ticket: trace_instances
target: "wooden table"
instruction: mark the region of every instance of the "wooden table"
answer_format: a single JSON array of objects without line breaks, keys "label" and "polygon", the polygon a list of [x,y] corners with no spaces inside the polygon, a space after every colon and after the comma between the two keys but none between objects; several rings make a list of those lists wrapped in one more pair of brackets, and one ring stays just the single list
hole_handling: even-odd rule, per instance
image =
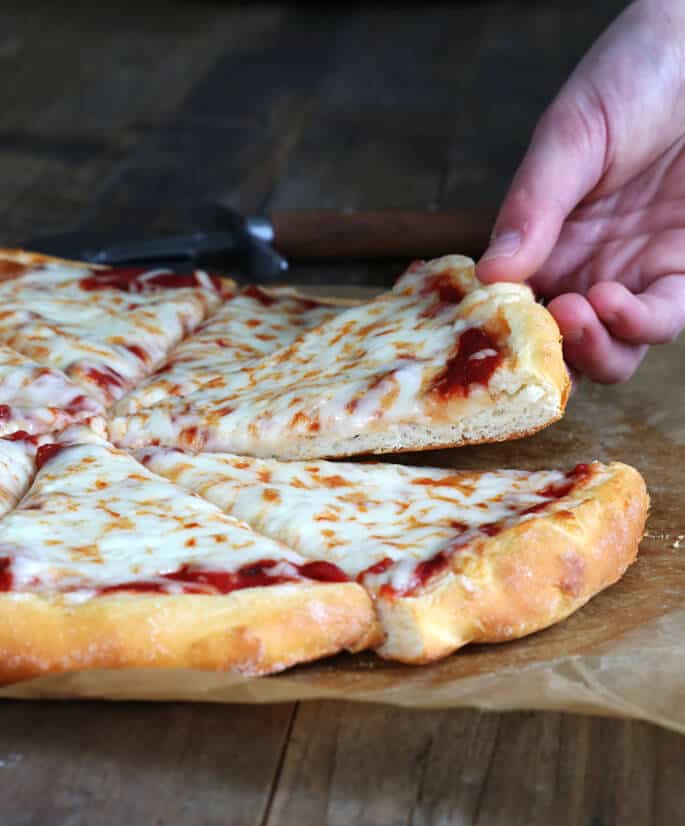
[{"label": "wooden table", "polygon": [[[180,225],[194,219],[199,203],[219,196],[244,210],[289,207],[437,207],[494,203],[502,195],[539,112],[600,29],[624,4],[618,0],[543,0],[454,3],[450,6],[344,9],[208,3],[142,4],[78,4],[7,1],[0,10],[0,241],[69,226]],[[0,705],[0,823],[4,826],[36,824],[280,824],[584,824],[683,823],[681,801],[685,763],[685,739],[646,724],[551,713],[424,712],[332,702],[255,706],[5,702]],[[360,263],[343,267],[299,267],[292,277],[310,283],[324,277],[356,284],[388,282],[392,267]]]}]

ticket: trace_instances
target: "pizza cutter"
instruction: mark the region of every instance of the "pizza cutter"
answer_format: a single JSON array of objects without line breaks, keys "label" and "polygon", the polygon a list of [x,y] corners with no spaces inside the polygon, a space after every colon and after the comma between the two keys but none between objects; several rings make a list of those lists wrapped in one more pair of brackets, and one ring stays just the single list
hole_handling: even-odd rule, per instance
[{"label": "pizza cutter", "polygon": [[275,212],[268,217],[256,216],[247,217],[228,207],[217,205],[209,226],[188,232],[135,238],[121,233],[101,233],[78,230],[29,239],[20,243],[22,247],[51,255],[113,266],[138,264],[170,267],[178,269],[195,265],[210,264],[223,269],[237,267],[246,277],[267,281],[278,280],[288,268],[288,259],[360,259],[432,257],[452,252],[478,255],[485,249],[495,216],[494,209],[467,209],[448,211],[377,210],[363,211],[329,209]]}]

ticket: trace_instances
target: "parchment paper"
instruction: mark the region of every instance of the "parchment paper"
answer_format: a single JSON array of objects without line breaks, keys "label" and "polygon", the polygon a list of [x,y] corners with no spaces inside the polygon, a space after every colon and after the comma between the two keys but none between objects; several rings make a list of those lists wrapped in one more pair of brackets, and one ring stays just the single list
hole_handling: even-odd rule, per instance
[{"label": "parchment paper", "polygon": [[619,459],[635,465],[646,478],[652,498],[652,512],[639,558],[623,579],[563,623],[525,639],[501,645],[468,647],[433,666],[411,667],[384,662],[373,655],[341,656],[267,678],[249,679],[230,674],[189,671],[97,671],[49,676],[0,688],[0,698],[104,698],[114,700],[178,700],[261,703],[322,698],[367,701],[426,708],[470,706],[486,709],[552,709],[642,718],[685,732],[685,416],[685,340],[678,344],[653,349],[637,376],[625,386],[608,388],[582,384],[571,400],[564,420],[532,438],[506,444],[401,456],[396,461],[480,469],[503,467],[539,468],[569,466],[581,461]]}]

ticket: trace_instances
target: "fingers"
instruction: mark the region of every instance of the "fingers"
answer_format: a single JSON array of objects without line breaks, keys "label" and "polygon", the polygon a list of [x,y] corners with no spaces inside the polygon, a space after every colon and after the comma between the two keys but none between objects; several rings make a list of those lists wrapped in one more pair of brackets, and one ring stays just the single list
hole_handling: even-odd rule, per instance
[{"label": "fingers", "polygon": [[490,246],[478,263],[477,276],[486,283],[499,280],[522,281],[533,275],[542,265],[552,252],[566,218],[600,179],[605,168],[607,147],[607,130],[602,107],[585,89],[585,84],[578,79],[570,85],[544,115],[537,127],[529,149],[515,177],[499,213]]},{"label": "fingers", "polygon": [[646,345],[626,343],[612,337],[598,316],[590,302],[580,294],[566,294],[553,299],[547,307],[556,319],[564,339],[564,355],[570,366],[596,382],[609,384],[625,381],[634,373],[642,360],[647,349]]},{"label": "fingers", "polygon": [[671,275],[662,278],[655,282],[642,294],[634,295],[623,284],[616,282],[602,282],[594,285],[588,292],[588,299],[598,317],[613,337],[632,344],[658,344],[667,343],[675,339],[685,326],[685,276]]}]

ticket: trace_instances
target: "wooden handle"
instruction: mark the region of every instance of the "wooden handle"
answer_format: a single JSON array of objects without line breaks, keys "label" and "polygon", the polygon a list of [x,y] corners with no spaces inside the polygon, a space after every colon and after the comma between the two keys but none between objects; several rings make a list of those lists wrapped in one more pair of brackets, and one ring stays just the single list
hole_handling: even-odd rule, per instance
[{"label": "wooden handle", "polygon": [[275,235],[274,246],[288,258],[393,258],[434,257],[450,253],[461,253],[477,257],[485,250],[497,211],[491,208],[433,212],[429,211],[385,210],[359,211],[313,210],[279,212],[271,215]]}]

